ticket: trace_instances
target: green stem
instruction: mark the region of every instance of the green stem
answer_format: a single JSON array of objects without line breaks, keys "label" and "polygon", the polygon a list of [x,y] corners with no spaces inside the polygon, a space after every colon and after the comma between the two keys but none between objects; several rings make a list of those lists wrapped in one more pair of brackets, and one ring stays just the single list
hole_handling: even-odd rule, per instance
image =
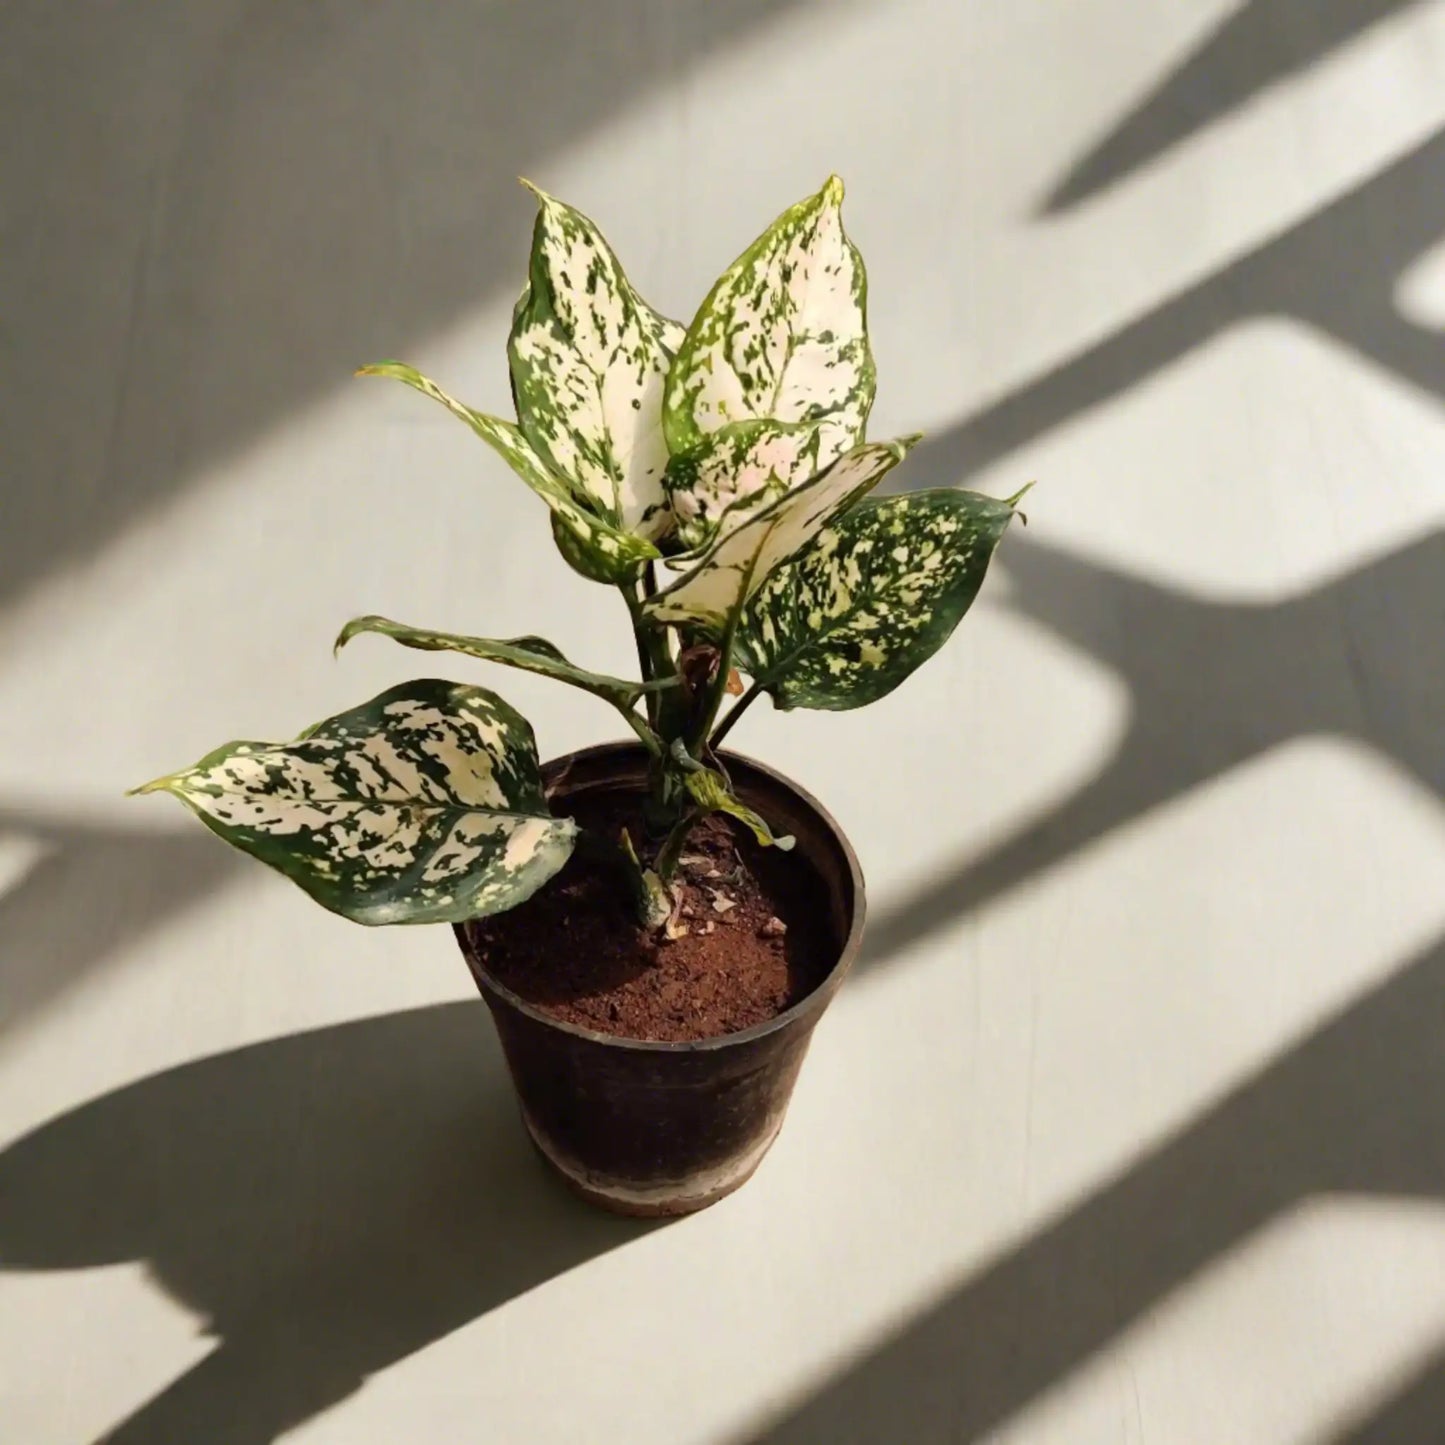
[{"label": "green stem", "polygon": [[[661,741],[653,727],[631,708],[619,706],[618,710],[648,751],[654,756],[660,758],[664,755]],[[656,694],[647,694],[650,700]]]},{"label": "green stem", "polygon": [[721,646],[718,666],[706,707],[691,739],[692,747],[698,750],[705,745],[716,720],[732,669],[732,658],[737,619],[733,617],[725,631]]},{"label": "green stem", "polygon": [[688,808],[671,829],[658,853],[653,869],[664,882],[668,882],[675,871],[683,848],[694,825],[706,815],[703,809]]},{"label": "green stem", "polygon": [[740,717],[763,690],[762,685],[759,681],[754,681],[713,732],[708,741],[709,749],[716,751]]},{"label": "green stem", "polygon": [[[653,660],[644,641],[641,602],[638,592],[638,583],[628,584],[619,584],[619,589],[627,605],[633,629],[641,677],[645,683],[657,680],[653,673]],[[655,694],[650,693],[645,696],[648,724],[654,731],[658,725],[659,703]]]},{"label": "green stem", "polygon": [[654,870],[645,869],[640,862],[625,829],[619,842],[585,828],[578,831],[577,847],[580,852],[613,869],[624,879],[633,899],[638,918],[644,927],[654,929],[662,926],[671,915],[673,904],[671,893]]},{"label": "green stem", "polygon": [[657,708],[655,728],[665,741],[681,732],[685,715],[686,702],[676,662],[670,647],[666,629],[652,624],[644,619],[640,619],[637,632],[638,646],[648,657],[647,667],[653,679],[665,679],[676,682],[679,686],[660,689],[657,693]]}]

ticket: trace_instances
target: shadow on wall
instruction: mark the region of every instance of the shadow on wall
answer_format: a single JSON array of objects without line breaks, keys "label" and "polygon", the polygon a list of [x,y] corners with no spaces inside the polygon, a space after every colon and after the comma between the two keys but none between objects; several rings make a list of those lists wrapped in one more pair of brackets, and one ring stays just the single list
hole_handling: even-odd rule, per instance
[{"label": "shadow on wall", "polygon": [[1445,131],[1441,131],[1375,176],[1274,239],[1171,298],[1103,340],[923,443],[891,489],[956,485],[1042,435],[1112,401],[1231,328],[1256,319],[1286,317],[1313,328],[1438,400],[1445,400],[1445,334],[1409,321],[1397,308],[1393,294],[1403,272],[1445,234]]},{"label": "shadow on wall", "polygon": [[[153,0],[144,6],[88,6],[84,20],[50,0],[14,0],[0,7],[0,235],[0,431],[7,451],[0,498],[0,611],[57,570],[77,564],[294,408],[347,377],[355,363],[394,353],[474,306],[522,286],[517,238],[527,235],[531,204],[516,183],[650,93],[682,87],[718,53],[811,0],[623,0],[583,20],[572,0],[470,0],[420,7],[413,0],[267,5],[248,0]],[[12,1028],[62,988],[236,875],[236,861],[210,838],[179,838],[10,813],[0,804],[0,829],[38,838],[51,851],[20,887],[0,899],[0,1031]],[[91,903],[83,916],[65,905],[83,878]]]},{"label": "shadow on wall", "polygon": [[[0,1154],[0,1266],[55,1270],[145,1259],[167,1290],[211,1321],[218,1349],[119,1429],[113,1441],[263,1442],[352,1392],[364,1378],[637,1230],[576,1207],[540,1170],[519,1127],[481,1005],[457,1004],[320,1030],[191,1063],[80,1107]],[[1186,1281],[1280,1213],[1325,1191],[1445,1196],[1445,948],[1436,948],[1016,1252],[988,1269],[763,1438],[778,1445],[971,1442],[1017,1412]],[[1434,535],[1282,605],[1204,603],[1019,537],[1007,549],[1011,605],[1118,670],[1133,697],[1132,725],[1114,760],[1089,786],[1012,839],[879,915],[863,966],[881,967],[908,945],[1186,789],[1290,738],[1329,731],[1375,746],[1445,798],[1445,670],[1435,665],[1445,617],[1445,534]],[[46,967],[74,968],[95,943],[54,904],[82,875],[128,899],[139,931],[243,864],[216,842],[57,830],[61,852],[0,905],[0,936],[31,942],[15,987],[45,987]],[[1420,1422],[1445,1419],[1445,1361],[1438,1361],[1382,1413],[1338,1435],[1340,1445],[1432,1441]]]},{"label": "shadow on wall", "polygon": [[[1275,1218],[1320,1194],[1390,1195],[1445,1202],[1445,944],[1440,944],[1238,1088],[1180,1133],[953,1293],[755,1440],[755,1445],[965,1445],[981,1438],[1080,1366],[1154,1306]],[[1330,1436],[1333,1445],[1435,1445],[1445,1418],[1445,1355],[1440,1355],[1383,1408]]]},{"label": "shadow on wall", "polygon": [[480,1001],[420,1009],[298,1034],[189,1063],[107,1095],[49,1123],[0,1154],[0,1266],[12,1269],[69,1269],[144,1260],[169,1294],[203,1316],[218,1342],[213,1352],[104,1438],[118,1445],[261,1445],[351,1394],[364,1379],[562,1271],[643,1233],[646,1226],[611,1218],[576,1202],[548,1176],[525,1138],[486,1012]]},{"label": "shadow on wall", "polygon": [[10,832],[39,844],[44,851],[35,866],[0,898],[0,1039],[74,983],[154,930],[196,906],[252,865],[207,833],[201,835],[142,832],[0,808],[0,839]]},{"label": "shadow on wall", "polygon": [[[362,21],[337,7],[159,6],[78,29],[47,6],[11,5],[0,28],[1,95],[19,96],[22,117],[53,103],[85,112],[45,156],[19,148],[24,218],[6,258],[31,279],[15,328],[38,352],[0,394],[28,487],[0,543],[0,603],[98,544],[341,367],[435,325],[502,284],[501,254],[485,222],[513,175],[724,37],[783,10],[786,0],[689,8],[684,37],[636,51],[637,33],[668,34],[662,0],[601,36],[578,35],[561,0],[441,8],[424,27],[398,2],[371,7]],[[55,1270],[140,1258],[215,1330],[217,1350],[115,1431],[115,1442],[263,1443],[343,1397],[365,1378],[528,1288],[639,1232],[571,1204],[529,1155],[478,1003],[345,1024],[197,1061],[81,1106],[0,1154],[0,1265]],[[1284,1210],[1325,1191],[1445,1198],[1445,947],[1436,947],[876,1351],[761,1438],[775,1442],[970,1442],[1019,1411],[1183,1283]],[[1170,797],[1284,739],[1323,730],[1364,739],[1441,792],[1445,672],[1437,664],[1444,540],[1437,535],[1273,609],[1205,604],[1018,538],[1005,553],[1017,607],[1117,667],[1134,692],[1133,732],[1104,774],[1022,833],[877,919],[871,964]],[[1323,329],[1437,396],[1445,397],[1445,339],[1410,325],[1392,307],[1395,278],[1445,230],[1445,134],[1333,205],[949,433],[917,456],[919,485],[952,484],[1253,315],[1288,314]],[[1132,120],[1059,190],[1061,206],[1156,154],[1202,121],[1407,2],[1316,0],[1256,0]],[[72,934],[44,935],[69,869],[123,867],[131,850],[125,835],[51,827],[61,852],[2,907],[5,938],[34,936],[16,986],[22,996],[52,963],[71,971],[92,945]],[[173,853],[169,838],[135,861],[133,939],[225,875],[229,854]],[[1335,1445],[1421,1445],[1445,1416],[1445,1362],[1437,1358],[1383,1410],[1340,1430]],[[119,396],[104,380],[130,367]],[[521,109],[542,89],[555,105]]]},{"label": "shadow on wall", "polygon": [[[1279,1215],[1322,1193],[1445,1198],[1445,945],[1439,943],[1058,1220],[981,1272],[756,1438],[756,1445],[965,1445],[984,1437],[1096,1354],[1159,1302]],[[897,904],[873,923],[867,963],[880,966],[906,946],[1170,798],[1276,744],[1315,732],[1342,734],[1379,749],[1445,800],[1445,670],[1438,665],[1445,612],[1445,534],[1435,534],[1294,600],[1271,607],[1211,604],[1119,574],[1026,539],[1011,539],[1004,554],[1014,606],[1115,668],[1131,688],[1132,726],[1111,763],[1090,783],[1020,832]],[[1445,399],[1445,338],[1407,322],[1392,303],[1397,277],[1445,231],[1445,132],[1329,207],[947,433],[917,455],[911,485],[952,485],[1087,409],[1105,404],[1228,327],[1256,316],[1286,314],[1322,330],[1436,397]],[[1228,108],[1413,0],[1254,0],[1067,176],[1049,204],[1059,211],[1126,174]],[[1439,1439],[1445,1415],[1445,1351],[1440,1351],[1385,1404],[1337,1428],[1324,1445],[1426,1445]]]},{"label": "shadow on wall", "polygon": [[1420,4],[1423,0],[1251,0],[1228,15],[1214,32],[1110,133],[1074,165],[1045,202],[1042,215],[1055,215],[1075,207],[1152,163],[1225,112],[1242,105],[1268,87],[1290,79],[1379,22]]},{"label": "shadow on wall", "polygon": [[245,0],[169,0],[87,7],[84,18],[50,0],[12,0],[0,9],[0,195],[4,195],[0,431],[8,448],[0,546],[0,607],[58,568],[83,561],[131,521],[365,361],[393,354],[480,303],[521,290],[518,238],[526,234],[531,207],[515,181],[519,171],[545,181],[547,162],[651,92],[680,87],[720,49],[796,9],[806,0],[625,0],[594,11],[568,0],[464,0],[418,7],[414,0],[274,5]]},{"label": "shadow on wall", "polygon": [[1111,669],[1129,689],[1129,723],[1111,759],[1088,783],[982,854],[957,859],[940,874],[874,915],[860,967],[879,967],[921,938],[1080,851],[1115,829],[1275,747],[1308,736],[1337,735],[1378,751],[1445,801],[1445,668],[1441,664],[1445,609],[1445,532],[1437,532],[1326,584],[1278,604],[1236,604],[1207,601],[1118,572],[1024,537],[1011,537],[1000,555],[1010,583],[1005,604]]}]

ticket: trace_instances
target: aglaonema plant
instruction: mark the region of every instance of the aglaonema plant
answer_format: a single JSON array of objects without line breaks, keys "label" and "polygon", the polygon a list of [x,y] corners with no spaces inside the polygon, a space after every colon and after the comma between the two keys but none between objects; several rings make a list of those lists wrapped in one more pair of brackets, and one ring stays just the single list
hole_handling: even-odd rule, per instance
[{"label": "aglaonema plant", "polygon": [[364,925],[456,922],[509,909],[535,893],[581,845],[613,861],[646,926],[662,926],[672,909],[671,880],[690,827],[712,812],[732,814],[765,846],[791,846],[734,793],[719,745],[753,701],[766,692],[779,709],[851,710],[887,695],[944,643],[971,604],[1018,503],[947,488],[872,499],[868,495],[918,439],[866,440],[876,374],[867,334],[865,266],[841,225],[842,183],[832,177],[818,193],[785,211],[717,280],[687,328],[658,314],[636,292],[595,224],[541,191],[526,286],[515,311],[507,348],[516,421],[478,413],[402,362],[370,364],[359,374],[394,378],[439,403],[472,429],[547,504],[555,547],[578,574],[621,591],[635,636],[640,678],[607,677],[575,665],[547,639],[458,636],[367,615],[346,624],[335,645],[375,632],[416,650],[450,652],[539,674],[597,696],[619,713],[650,758],[643,836],[593,837],[549,810],[531,725],[493,691],[429,678],[401,684],[282,743],[236,741],[136,791],[170,791],[220,837],[285,874],[325,907]]}]

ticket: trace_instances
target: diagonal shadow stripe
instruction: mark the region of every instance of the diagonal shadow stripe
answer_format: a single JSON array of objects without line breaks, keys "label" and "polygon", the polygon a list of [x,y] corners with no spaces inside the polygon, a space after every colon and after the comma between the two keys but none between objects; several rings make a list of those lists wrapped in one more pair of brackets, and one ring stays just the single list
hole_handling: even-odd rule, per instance
[{"label": "diagonal shadow stripe", "polygon": [[1063,213],[1137,173],[1180,143],[1265,90],[1302,73],[1332,51],[1396,13],[1419,5],[1423,0],[1249,0],[1224,21],[1120,123],[1071,167],[1041,207],[1043,216]]},{"label": "diagonal shadow stripe", "polygon": [[1111,759],[1085,785],[983,852],[956,860],[938,875],[874,914],[860,968],[881,967],[919,939],[1082,850],[1149,812],[1274,747],[1311,735],[1345,736],[1379,752],[1445,800],[1445,746],[1438,721],[1445,716],[1445,679],[1440,640],[1445,634],[1445,532],[1437,532],[1294,598],[1266,605],[1210,602],[1109,569],[1026,537],[1011,538],[1001,559],[1011,582],[1007,604],[1113,670],[1128,687],[1130,721]]},{"label": "diagonal shadow stripe", "polygon": [[1320,1445],[1434,1445],[1439,1440],[1445,1416],[1445,1348],[1442,1348],[1401,1387],[1384,1402],[1330,1434]]},{"label": "diagonal shadow stripe", "polygon": [[[1222,1101],[1009,1253],[986,1267],[756,1438],[755,1445],[968,1445],[1012,1417],[1045,1389],[1070,1374],[1158,1304],[1279,1215],[1322,1193],[1445,1199],[1445,946],[1438,943],[1279,1058],[1233,1089]],[[1372,1420],[1341,1437],[1340,1445],[1389,1440],[1422,1445],[1436,1437],[1399,1432],[1440,1397],[1440,1377],[1429,1374]]]},{"label": "diagonal shadow stripe", "polygon": [[295,409],[342,384],[360,362],[397,353],[479,304],[514,295],[522,284],[530,206],[515,182],[518,172],[545,181],[552,161],[651,94],[685,89],[718,56],[815,0],[627,0],[581,8],[572,0],[373,0],[362,6],[311,0],[278,6],[246,0],[149,0],[143,5],[87,5],[83,22],[51,0],[11,0],[0,8],[0,319],[0,432],[6,448],[0,504],[0,608],[61,568],[76,565]]},{"label": "diagonal shadow stripe", "polygon": [[0,897],[0,1040],[72,986],[157,928],[196,907],[243,874],[247,863],[212,837],[136,831],[0,808],[0,837],[8,830],[39,843],[45,850],[36,865]]},{"label": "diagonal shadow stripe", "polygon": [[1327,207],[1196,284],[1166,300],[1097,343],[927,441],[890,480],[892,489],[955,485],[1040,436],[1110,402],[1234,326],[1264,317],[1289,317],[1321,331],[1438,400],[1445,400],[1445,335],[1410,322],[1395,307],[1393,294],[1401,272],[1445,233],[1445,134],[1443,130]]},{"label": "diagonal shadow stripe", "polygon": [[485,1009],[479,1000],[423,1008],[317,1029],[196,1060],[106,1094],[52,1120],[0,1152],[0,1269],[69,1270],[131,1260],[144,1262],[162,1287],[203,1319],[216,1348],[106,1436],[115,1445],[265,1445],[358,1389],[365,1379],[574,1265],[640,1236],[648,1227],[606,1216],[576,1201],[546,1176],[516,1117],[515,1103]]}]

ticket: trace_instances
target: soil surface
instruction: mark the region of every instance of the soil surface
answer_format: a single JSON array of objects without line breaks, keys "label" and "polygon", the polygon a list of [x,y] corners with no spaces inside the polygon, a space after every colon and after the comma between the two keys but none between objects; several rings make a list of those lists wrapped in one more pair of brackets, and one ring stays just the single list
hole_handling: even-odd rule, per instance
[{"label": "soil surface", "polygon": [[[832,936],[824,885],[811,866],[791,852],[761,848],[739,824],[715,814],[693,828],[672,885],[681,902],[668,929],[649,933],[638,924],[631,896],[616,871],[578,850],[558,875],[523,905],[466,925],[479,957],[498,981],[535,1007],[562,1021],[614,1036],[657,1041],[697,1040],[737,1032],[777,1016],[814,989],[836,961],[838,943]],[[645,862],[657,846],[647,845],[640,811],[641,795],[614,791],[577,799],[568,810],[585,827],[616,839],[624,826]]]}]

